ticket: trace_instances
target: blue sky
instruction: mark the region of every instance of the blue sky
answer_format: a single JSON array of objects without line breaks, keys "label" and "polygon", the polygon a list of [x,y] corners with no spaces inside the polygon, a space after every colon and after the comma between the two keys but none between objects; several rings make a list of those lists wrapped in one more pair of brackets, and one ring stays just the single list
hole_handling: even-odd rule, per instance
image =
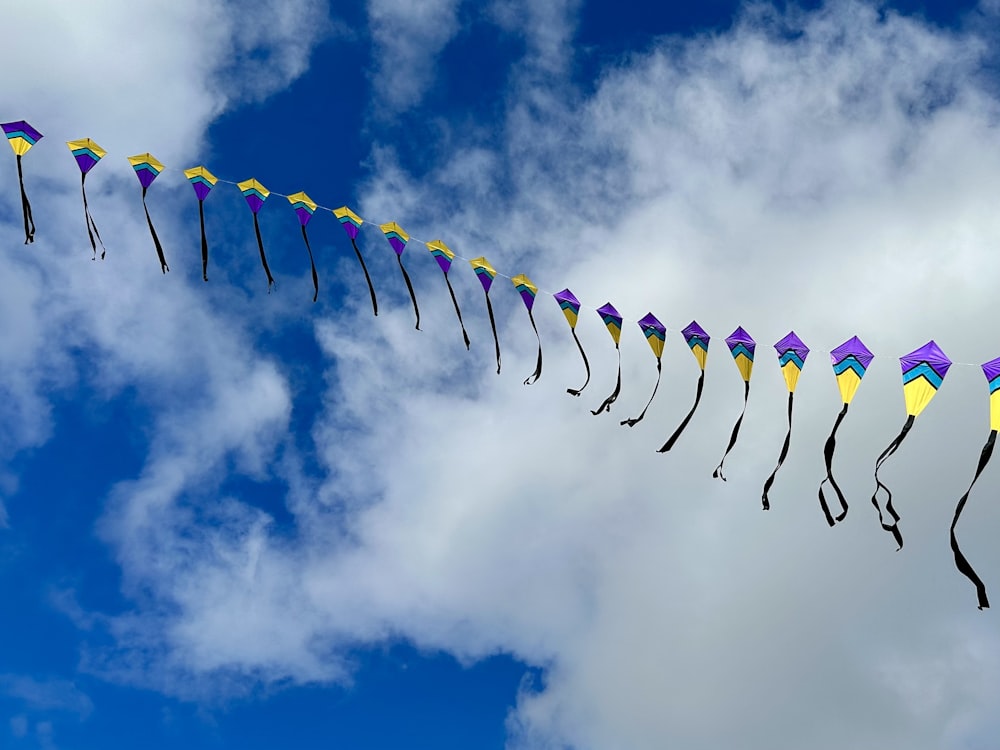
[{"label": "blue sky", "polygon": [[[148,2],[98,1],[71,23],[54,0],[19,7],[0,30],[2,121],[26,119],[46,136],[23,160],[38,235],[24,247],[14,158],[0,158],[0,232],[7,282],[0,298],[0,578],[0,746],[15,748],[213,747],[516,748],[982,748],[998,734],[1000,638],[951,562],[946,530],[987,432],[987,392],[977,365],[1000,354],[1000,340],[990,328],[1000,236],[996,6],[966,3],[646,4],[529,0],[330,3]],[[321,282],[315,305],[296,217],[280,194],[265,202],[259,221],[278,288],[268,293],[246,204],[234,186],[220,183],[204,205],[211,255],[208,284],[201,281],[196,200],[178,170],[202,163],[227,181],[254,177],[279,194],[304,190],[325,207],[350,205],[368,220],[359,237],[380,301],[376,319],[349,242],[329,211],[318,211],[308,228]],[[884,474],[897,492],[907,544],[898,554],[868,504],[873,460],[904,422],[895,358],[933,338],[959,363]],[[855,333],[877,354],[840,435],[836,472],[852,503],[847,523],[827,529],[816,502],[824,439],[840,406],[826,353]],[[534,312],[546,359],[541,380],[527,389],[536,343],[518,296],[502,275],[492,289],[504,361],[498,378],[482,290],[465,261],[482,254],[507,276],[525,272],[541,287]],[[784,436],[784,386],[769,347],[793,327],[813,349],[797,393],[793,446],[763,515],[758,498]],[[962,544],[987,584],[999,579],[997,476],[986,471],[968,508]],[[758,358],[745,425],[723,484],[710,478],[743,397],[721,340],[739,324],[758,338]],[[654,453],[689,407],[698,374],[677,331],[695,317],[714,336],[702,409],[672,454]],[[92,263],[79,204],[78,174],[63,141],[90,136],[109,152],[87,179],[90,208],[107,246],[107,259]],[[172,272],[161,275],[126,156],[148,150],[168,166],[147,197]],[[617,423],[642,409],[656,373],[635,321],[650,309],[669,326],[662,386],[643,423],[630,430]],[[582,366],[551,293],[568,285],[584,303],[578,328],[594,377],[579,401],[564,392],[582,381]],[[623,314],[621,397],[608,417],[588,414],[614,386],[615,351],[593,309],[610,299]],[[403,280],[376,223],[397,220],[414,238],[404,256],[423,315],[417,333]],[[466,353],[440,271],[419,242],[441,237],[460,255],[450,275],[473,345]]]}]

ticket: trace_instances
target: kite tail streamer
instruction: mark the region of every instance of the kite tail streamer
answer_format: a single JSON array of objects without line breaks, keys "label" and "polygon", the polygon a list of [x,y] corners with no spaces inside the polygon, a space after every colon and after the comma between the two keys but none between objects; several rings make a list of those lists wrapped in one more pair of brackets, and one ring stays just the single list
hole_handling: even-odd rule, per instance
[{"label": "kite tail streamer", "polygon": [[376,317],[378,314],[377,301],[375,291],[366,264],[354,238],[350,239],[358,260],[363,270],[369,290],[373,308],[373,312]]},{"label": "kite tail streamer", "polygon": [[454,292],[447,273],[444,274],[446,282],[462,331],[464,340],[467,350],[470,350],[470,341],[462,319],[462,315]]},{"label": "kite tail streamer", "polygon": [[309,256],[311,267],[311,273],[314,286],[314,293],[313,302],[316,303],[318,296],[318,277],[310,245],[307,234],[305,225],[301,225],[302,234]]},{"label": "kite tail streamer", "polygon": [[[900,517],[892,505],[892,494],[888,487],[879,480],[878,473],[883,463],[894,454],[906,437],[914,422],[915,416],[909,415],[899,435],[887,447],[877,459],[874,473],[877,486],[872,498],[872,503],[878,512],[880,524],[885,531],[890,532],[898,545],[897,551],[903,547],[903,540],[898,525]],[[887,496],[886,511],[892,518],[894,522],[890,525],[885,522],[881,507],[878,502],[878,494],[881,489],[885,490]]]},{"label": "kite tail streamer", "polygon": [[662,453],[668,452],[673,446],[692,418],[699,404],[702,394],[704,385],[705,371],[702,370],[698,381],[695,401],[693,406],[690,411],[673,434],[657,452]]},{"label": "kite tail streamer", "polygon": [[87,173],[82,171],[81,176],[81,184],[83,203],[88,234],[94,255],[92,259],[96,259],[96,246],[99,241],[102,247],[101,259],[105,259],[106,250],[100,236],[95,223],[89,211],[88,201],[85,189],[85,180]]},{"label": "kite tail streamer", "polygon": [[616,342],[616,350],[618,353],[618,370],[616,386],[614,390],[605,400],[598,409],[591,412],[594,416],[606,411],[610,412],[610,407],[617,399],[620,393],[621,387],[621,358],[619,345]]},{"label": "kite tail streamer", "polygon": [[976,586],[978,600],[978,609],[990,608],[985,586],[960,550],[955,534],[955,528],[973,487],[992,456],[997,434],[997,430],[992,430],[982,450],[978,466],[974,477],[968,489],[958,502],[953,520],[950,529],[950,543],[954,556],[957,569]]},{"label": "kite tail streamer", "polygon": [[524,385],[530,385],[535,383],[539,379],[542,372],[542,351],[540,339],[534,319],[531,310],[528,310],[529,318],[538,341],[538,349],[536,365],[534,372],[524,381]]},{"label": "kite tail streamer", "polygon": [[207,238],[205,230],[204,209],[204,205],[203,201],[199,200],[199,214],[201,234],[201,251],[203,274],[203,281],[208,282],[207,272],[208,262],[208,247]]},{"label": "kite tail streamer", "polygon": [[574,328],[570,330],[577,345],[584,363],[587,377],[585,382],[579,389],[567,389],[567,393],[574,396],[579,396],[589,383],[591,374],[588,360],[584,350]]},{"label": "kite tail streamer", "polygon": [[416,323],[415,328],[419,331],[420,314],[419,309],[412,284],[409,276],[405,268],[402,263],[401,255],[397,254],[397,260],[403,276],[413,304],[416,318]]},{"label": "kite tail streamer", "polygon": [[769,510],[769,504],[768,493],[774,482],[777,474],[785,459],[789,450],[792,426],[793,399],[794,393],[789,393],[787,410],[788,428],[779,456],[777,466],[765,482],[762,497],[762,504],[763,510]]},{"label": "kite tail streamer", "polygon": [[[820,483],[818,497],[828,525],[831,527],[845,518],[848,511],[848,506],[844,496],[832,473],[832,462],[836,444],[836,433],[848,410],[848,404],[845,403],[835,422],[832,430],[824,446],[824,456],[827,474],[826,478]],[[823,485],[829,481],[841,504],[841,513],[834,518],[829,508],[823,492]]]},{"label": "kite tail streamer", "polygon": [[495,350],[497,366],[497,374],[499,375],[501,371],[501,355],[494,313],[488,291],[485,295],[491,328],[495,344]]},{"label": "kite tail streamer", "polygon": [[270,293],[271,289],[275,282],[272,276],[268,265],[259,227],[258,217],[255,212],[253,215],[254,226],[256,238],[258,245],[261,262],[266,274],[268,283],[268,293]]},{"label": "kite tail streamer", "polygon": [[620,423],[622,426],[627,425],[632,427],[643,419],[652,401],[656,394],[660,381],[662,368],[661,359],[657,357],[657,379],[652,393],[646,405],[639,416],[635,418],[626,419]]},{"label": "kite tail streamer", "polygon": [[35,230],[30,203],[27,197],[24,186],[21,155],[17,155],[16,160],[20,190],[25,234],[26,239],[24,244],[29,244],[33,243]]},{"label": "kite tail streamer", "polygon": [[734,426],[729,443],[720,463],[713,473],[713,478],[719,478],[726,481],[723,471],[723,465],[726,458],[736,443],[741,425],[746,411],[750,386],[749,379],[745,383],[744,406],[738,419]]},{"label": "kite tail streamer", "polygon": [[146,204],[146,199],[147,187],[142,187],[142,200],[149,230],[151,234],[158,257],[161,264],[161,272],[164,274],[170,270],[166,262],[162,246],[152,223]]}]

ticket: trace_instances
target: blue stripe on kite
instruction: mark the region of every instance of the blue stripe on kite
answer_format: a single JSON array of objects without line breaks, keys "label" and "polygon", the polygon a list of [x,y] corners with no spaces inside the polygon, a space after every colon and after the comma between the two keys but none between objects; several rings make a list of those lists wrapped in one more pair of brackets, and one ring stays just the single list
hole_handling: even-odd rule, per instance
[{"label": "blue stripe on kite", "polygon": [[1000,389],[1000,375],[999,375],[989,382],[989,386],[991,394],[999,389]]},{"label": "blue stripe on kite", "polygon": [[936,389],[940,388],[943,378],[935,372],[933,368],[926,362],[922,362],[903,374],[903,383],[905,385],[921,377],[926,378],[931,385]]},{"label": "blue stripe on kite", "polygon": [[661,341],[665,341],[665,335],[658,330],[652,327],[646,327],[643,331],[646,338],[648,339],[654,337]]},{"label": "blue stripe on kite", "polygon": [[188,179],[192,184],[197,183],[205,185],[207,188],[211,189],[215,186],[203,177],[199,175]]},{"label": "blue stripe on kite", "polygon": [[753,352],[751,352],[743,343],[739,343],[731,349],[732,356],[735,360],[741,354],[746,357],[749,361],[753,362],[754,358]]},{"label": "blue stripe on kite", "polygon": [[532,291],[530,288],[525,285],[521,284],[516,286],[516,290],[521,293],[528,293],[533,299],[536,295],[536,292]]},{"label": "blue stripe on kite", "polygon": [[387,238],[394,238],[398,240],[405,245],[408,242],[405,240],[395,231],[391,231],[385,234]]},{"label": "blue stripe on kite", "polygon": [[854,371],[860,379],[864,376],[866,369],[854,355],[849,355],[844,359],[833,365],[834,374],[838,376],[849,369]]},{"label": "blue stripe on kite", "polygon": [[579,305],[576,305],[571,302],[567,301],[563,301],[559,303],[562,310],[569,310],[578,315],[580,309]]},{"label": "blue stripe on kite", "polygon": [[244,197],[257,196],[262,202],[266,200],[266,196],[264,196],[261,192],[254,188],[249,188],[241,192]]},{"label": "blue stripe on kite", "polygon": [[306,210],[310,214],[314,214],[315,209],[309,206],[301,201],[292,204],[292,208],[295,210],[302,209]]},{"label": "blue stripe on kite", "polygon": [[779,359],[780,365],[783,367],[790,362],[796,365],[797,368],[801,370],[804,365],[804,361],[793,351],[786,351]]},{"label": "blue stripe on kite", "polygon": [[143,163],[135,166],[134,165],[134,169],[137,173],[141,171],[147,171],[156,176],[161,172],[148,163]]},{"label": "blue stripe on kite", "polygon": [[602,319],[607,327],[613,325],[620,330],[621,326],[617,318],[609,316],[602,315]]},{"label": "blue stripe on kite", "polygon": [[490,278],[494,278],[495,274],[491,273],[486,269],[481,267],[477,267],[474,269],[476,274],[480,276],[485,275]]},{"label": "blue stripe on kite", "polygon": [[356,227],[360,228],[360,223],[355,220],[349,216],[344,216],[339,218],[339,221],[343,224],[349,223],[354,225]]},{"label": "blue stripe on kite", "polygon": [[706,343],[700,337],[696,336],[692,336],[687,342],[689,346],[692,350],[697,347],[703,349],[707,354],[708,348]]},{"label": "blue stripe on kite", "polygon": [[75,157],[86,155],[90,156],[95,162],[100,161],[101,157],[97,155],[90,149],[86,147],[82,147],[72,151],[72,155]]},{"label": "blue stripe on kite", "polygon": [[33,138],[23,131],[12,131],[7,134],[7,140],[13,140],[19,138],[23,139],[32,145],[35,145],[37,141]]}]

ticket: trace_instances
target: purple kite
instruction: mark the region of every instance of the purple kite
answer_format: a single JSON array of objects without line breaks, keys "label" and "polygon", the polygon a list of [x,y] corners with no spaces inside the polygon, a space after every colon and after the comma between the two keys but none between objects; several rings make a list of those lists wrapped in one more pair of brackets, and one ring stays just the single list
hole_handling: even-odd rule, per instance
[{"label": "purple kite", "polygon": [[600,307],[597,311],[605,324],[615,344],[616,351],[618,355],[618,371],[615,389],[602,403],[596,410],[592,410],[592,415],[598,415],[605,411],[610,411],[610,407],[617,399],[620,394],[621,386],[621,363],[620,344],[621,326],[623,319],[610,302]]},{"label": "purple kite", "polygon": [[8,142],[15,154],[21,198],[25,237],[25,244],[33,243],[35,231],[31,207],[26,194],[24,186],[22,164],[22,157],[44,136],[23,120],[0,124]]},{"label": "purple kite", "polygon": [[524,382],[525,386],[533,384],[540,378],[543,363],[541,342],[537,327],[533,318],[533,305],[538,289],[525,274],[520,274],[510,279],[522,298],[538,342],[537,358],[535,370]]},{"label": "purple kite", "polygon": [[979,610],[990,608],[985,585],[971,566],[960,549],[955,534],[956,526],[973,487],[991,458],[1000,424],[1000,357],[982,365],[982,369],[988,382],[990,393],[990,431],[987,441],[982,450],[974,477],[968,489],[958,502],[950,529],[950,545],[953,552],[957,569],[976,586]]},{"label": "purple kite", "polygon": [[[829,526],[844,520],[848,511],[848,505],[845,497],[833,476],[832,464],[836,443],[836,433],[841,423],[846,416],[849,406],[874,356],[857,336],[853,337],[831,351],[832,366],[844,406],[837,417],[832,430],[824,446],[824,457],[827,475],[820,485],[818,495],[820,504]],[[823,492],[823,485],[828,482],[835,491],[841,506],[841,511],[835,518],[831,513]]]},{"label": "purple kite", "polygon": [[[893,507],[891,490],[879,480],[878,473],[884,462],[895,453],[908,434],[915,420],[936,394],[952,363],[933,340],[918,349],[900,358],[907,419],[898,435],[879,456],[876,462],[874,475],[876,483],[876,489],[871,499],[878,513],[880,523],[883,529],[892,534],[900,550],[904,544],[898,525],[900,517]],[[893,519],[892,524],[886,523],[878,499],[880,490],[885,490],[887,496],[886,511]]]},{"label": "purple kite", "polygon": [[87,175],[90,171],[107,153],[92,140],[87,138],[67,142],[67,145],[75,159],[81,172],[81,187],[86,225],[94,259],[96,260],[96,246],[99,242],[102,247],[101,260],[105,258],[106,250],[95,223],[90,213],[85,185]]},{"label": "purple kite", "polygon": [[660,382],[662,370],[662,354],[665,342],[666,328],[650,311],[646,316],[639,320],[638,324],[651,348],[656,359],[657,375],[653,391],[646,405],[638,417],[624,420],[619,424],[632,427],[643,419],[657,391]]},{"label": "purple kite", "polygon": [[164,252],[150,216],[146,202],[146,196],[148,188],[165,166],[148,152],[127,158],[132,166],[140,183],[142,190],[142,201],[148,226],[161,267],[161,271],[164,275],[169,271]]},{"label": "purple kite", "polygon": [[335,216],[344,228],[350,240],[357,258],[363,270],[369,289],[374,315],[378,315],[377,299],[367,267],[356,241],[360,227],[365,221],[349,208],[344,206],[333,210]]},{"label": "purple kite", "polygon": [[787,410],[788,429],[782,446],[777,465],[772,473],[765,482],[762,497],[762,504],[764,511],[770,508],[768,493],[774,482],[776,475],[787,455],[789,449],[791,436],[794,392],[797,385],[798,378],[804,365],[809,349],[793,331],[792,331],[774,345],[779,358],[779,362],[789,392]]},{"label": "purple kite", "polygon": [[493,334],[495,345],[495,352],[497,368],[497,374],[499,375],[501,371],[501,355],[494,314],[489,295],[491,287],[496,275],[496,271],[487,260],[484,256],[469,261],[484,290],[491,328]]},{"label": "purple kite", "polygon": [[726,481],[723,471],[723,465],[726,458],[736,443],[747,406],[750,387],[750,379],[753,366],[755,347],[755,341],[742,327],[738,327],[725,341],[745,383],[744,404],[740,415],[732,431],[729,443],[720,463],[713,472],[713,477]]},{"label": "purple kite", "polygon": [[574,396],[579,396],[590,381],[590,371],[589,362],[575,329],[577,324],[580,307],[580,302],[568,288],[553,295],[564,314],[570,327],[572,335],[583,360],[586,371],[586,379],[584,384],[578,389],[567,388],[567,393]]},{"label": "purple kite", "polygon": [[705,368],[710,340],[710,336],[694,321],[693,321],[681,332],[700,367],[700,373],[696,390],[696,396],[693,407],[672,435],[657,452],[662,453],[669,452],[692,418],[700,402],[702,396],[705,376]]},{"label": "purple kite", "polygon": [[269,268],[259,226],[258,214],[270,194],[269,190],[256,179],[252,178],[236,184],[244,197],[252,213],[256,238],[263,269],[266,275],[269,294],[275,282]]},{"label": "purple kite", "polygon": [[298,192],[287,197],[300,222],[301,231],[311,264],[311,274],[314,287],[313,303],[317,302],[318,294],[318,277],[306,229],[318,205],[304,192]]}]

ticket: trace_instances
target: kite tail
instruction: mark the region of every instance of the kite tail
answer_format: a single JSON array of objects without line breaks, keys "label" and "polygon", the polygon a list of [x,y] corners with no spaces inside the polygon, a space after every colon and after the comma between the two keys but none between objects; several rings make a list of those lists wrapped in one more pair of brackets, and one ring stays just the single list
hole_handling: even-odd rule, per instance
[{"label": "kite tail", "polygon": [[[824,456],[827,474],[826,478],[820,483],[818,497],[828,525],[832,527],[845,518],[848,511],[848,506],[844,496],[832,473],[832,462],[836,444],[836,433],[848,410],[848,404],[845,403],[835,422],[832,430],[824,446]],[[829,481],[840,502],[842,510],[838,516],[834,517],[829,508],[823,492],[823,485]]]},{"label": "kite tail", "polygon": [[[898,545],[897,551],[903,547],[903,540],[898,525],[900,517],[892,505],[892,494],[888,487],[879,480],[878,473],[883,463],[894,454],[906,437],[913,424],[915,416],[909,415],[901,431],[877,459],[874,474],[877,486],[876,490],[871,499],[873,504],[878,512],[880,524],[885,531],[890,532]],[[881,489],[885,490],[887,496],[886,511],[893,519],[893,524],[886,524],[878,500],[878,494]]]},{"label": "kite tail", "polygon": [[542,372],[542,349],[540,339],[535,321],[534,321],[532,312],[529,308],[528,312],[529,318],[536,336],[538,343],[538,349],[536,365],[534,372],[524,381],[524,385],[530,385],[535,383],[539,379]]},{"label": "kite tail", "polygon": [[702,369],[698,382],[695,401],[693,406],[690,411],[673,434],[657,452],[662,453],[668,452],[673,446],[692,418],[699,404],[702,395],[705,375],[705,371]]},{"label": "kite tail", "polygon": [[621,358],[619,345],[616,342],[616,350],[618,353],[618,370],[616,386],[614,390],[596,410],[592,410],[592,415],[597,415],[605,411],[610,412],[610,407],[617,399],[620,393],[621,387]]},{"label": "kite tail", "polygon": [[83,203],[85,214],[85,220],[89,237],[93,252],[93,260],[96,260],[96,245],[99,241],[102,247],[102,251],[101,260],[105,258],[106,249],[105,248],[93,219],[89,211],[88,201],[85,189],[85,180],[87,173],[82,171],[81,176],[81,184]]},{"label": "kite tail", "polygon": [[201,234],[201,251],[203,274],[203,281],[208,282],[207,272],[208,262],[208,247],[207,238],[205,230],[205,225],[203,205],[203,201],[199,200],[199,214]]},{"label": "kite tail", "polygon": [[272,287],[275,283],[269,268],[265,252],[259,227],[258,216],[254,212],[253,217],[255,233],[262,265],[267,277],[268,287],[268,293],[270,293]]},{"label": "kite tail", "polygon": [[768,493],[774,482],[777,474],[785,459],[789,450],[792,426],[793,397],[794,393],[789,393],[787,410],[788,428],[779,456],[777,466],[765,482],[762,497],[762,504],[763,510],[769,510],[769,504]]},{"label": "kite tail", "polygon": [[978,599],[978,608],[981,610],[989,607],[985,585],[975,572],[959,548],[955,533],[955,528],[973,487],[992,456],[997,434],[997,430],[992,430],[987,441],[982,450],[978,466],[973,480],[968,489],[958,502],[953,520],[950,529],[950,545],[953,552],[957,569],[975,585]]},{"label": "kite tail", "polygon": [[652,401],[656,394],[660,381],[662,369],[662,363],[660,358],[657,358],[657,379],[652,393],[646,405],[638,417],[624,420],[619,424],[624,425],[633,426],[642,420]]},{"label": "kite tail", "polygon": [[30,203],[28,200],[24,187],[21,155],[17,155],[16,159],[21,198],[25,235],[26,239],[24,244],[29,244],[33,243],[35,230]]},{"label": "kite tail", "polygon": [[146,199],[147,187],[142,187],[142,200],[147,222],[161,266],[161,272],[165,274],[169,269],[165,259],[163,249],[151,220],[146,203]]},{"label": "kite tail", "polygon": [[729,443],[720,463],[713,473],[713,478],[719,478],[726,481],[723,471],[723,465],[726,458],[736,443],[740,429],[745,413],[747,407],[750,384],[748,379],[745,384],[744,406],[738,419],[734,426]]},{"label": "kite tail", "polygon": [[488,291],[485,294],[490,323],[495,345],[495,350],[497,366],[497,374],[499,375],[501,371],[501,355],[497,331],[495,322],[495,318]]},{"label": "kite tail", "polygon": [[373,312],[376,317],[378,314],[377,301],[376,296],[368,270],[362,255],[358,247],[355,239],[351,237],[351,242],[359,262],[363,270],[369,290],[373,308]]},{"label": "kite tail", "polygon": [[591,374],[588,360],[584,350],[574,328],[572,327],[571,332],[580,352],[582,358],[585,365],[587,377],[585,383],[579,389],[567,389],[567,393],[574,396],[579,396],[589,383]]},{"label": "kite tail", "polygon": [[418,305],[410,278],[405,268],[402,263],[401,255],[397,254],[397,260],[403,276],[413,304],[416,320],[415,328],[419,331],[420,314]]},{"label": "kite tail", "polygon": [[462,315],[452,286],[449,279],[447,272],[444,275],[449,292],[461,327],[464,340],[467,350],[470,350],[470,341],[462,319]]},{"label": "kite tail", "polygon": [[301,229],[303,238],[306,246],[310,261],[312,279],[314,287],[314,293],[313,302],[316,303],[318,296],[318,277],[313,256],[307,234],[305,225],[301,225]]}]

